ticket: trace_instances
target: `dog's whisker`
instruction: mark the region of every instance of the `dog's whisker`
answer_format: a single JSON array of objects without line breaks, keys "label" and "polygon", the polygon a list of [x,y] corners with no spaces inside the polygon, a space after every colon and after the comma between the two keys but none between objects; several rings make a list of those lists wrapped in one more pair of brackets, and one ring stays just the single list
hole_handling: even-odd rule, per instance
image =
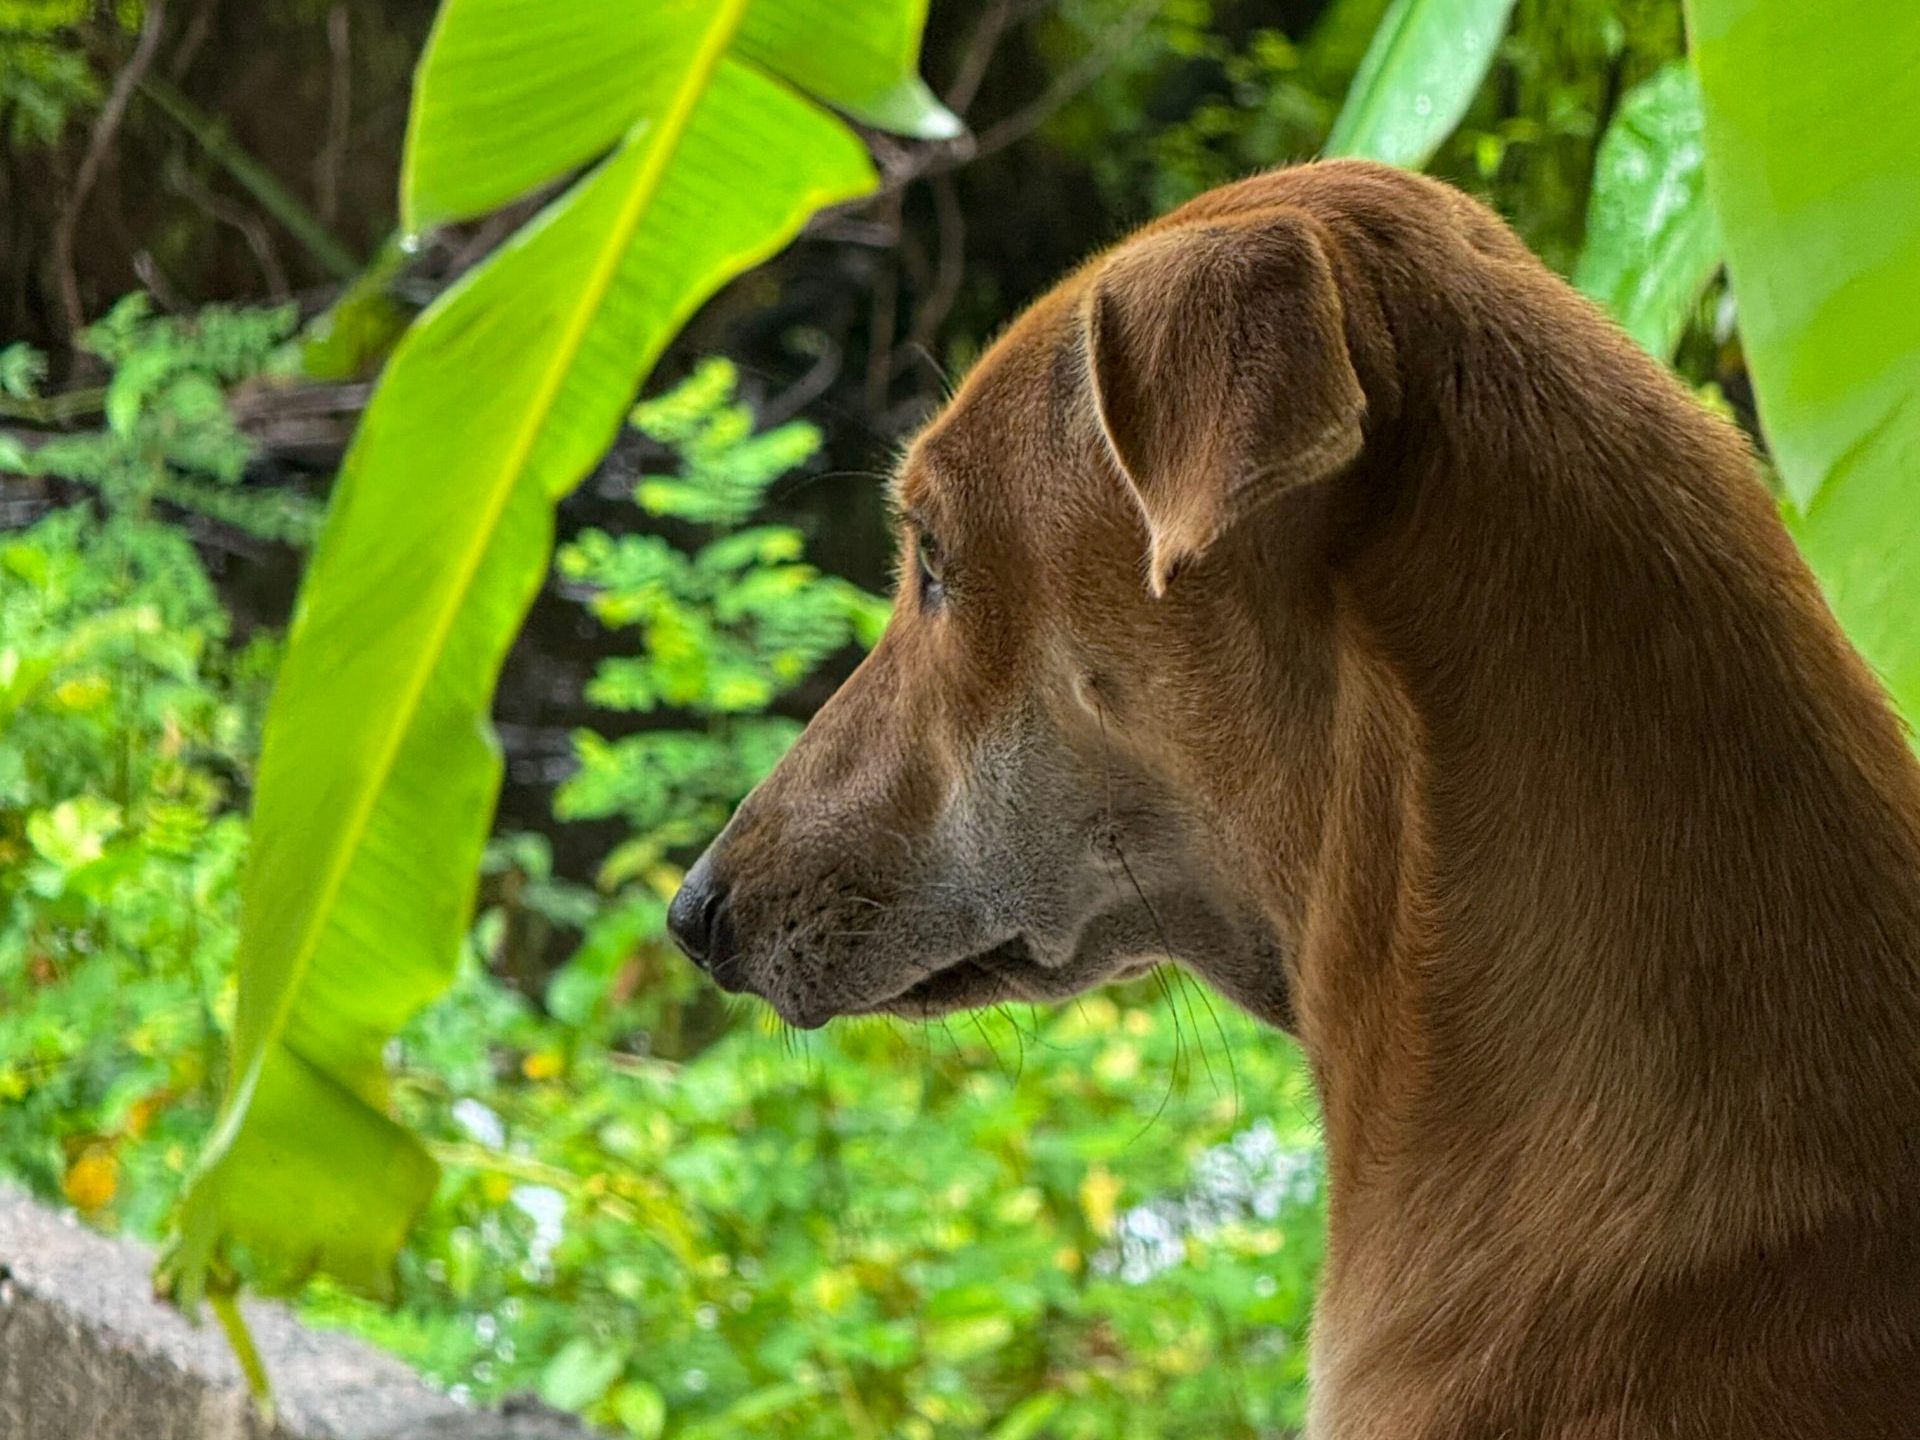
[{"label": "dog's whisker", "polygon": [[1177,1009],[1172,1003],[1161,967],[1156,966],[1151,973],[1167,1002],[1166,1010],[1173,1022],[1175,1035],[1175,1051],[1173,1063],[1169,1069],[1167,1081],[1155,1110],[1132,1138],[1135,1143],[1154,1128],[1165,1113],[1180,1082],[1183,1066],[1183,1037]]}]

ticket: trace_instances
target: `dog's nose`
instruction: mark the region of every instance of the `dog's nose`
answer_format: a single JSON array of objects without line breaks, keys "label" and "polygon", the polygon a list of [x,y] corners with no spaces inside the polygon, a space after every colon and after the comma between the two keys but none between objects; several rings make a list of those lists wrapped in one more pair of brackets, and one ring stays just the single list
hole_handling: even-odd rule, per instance
[{"label": "dog's nose", "polygon": [[695,965],[711,973],[725,962],[729,928],[724,914],[728,889],[716,876],[708,857],[703,855],[685,877],[667,911],[667,927],[675,942]]}]

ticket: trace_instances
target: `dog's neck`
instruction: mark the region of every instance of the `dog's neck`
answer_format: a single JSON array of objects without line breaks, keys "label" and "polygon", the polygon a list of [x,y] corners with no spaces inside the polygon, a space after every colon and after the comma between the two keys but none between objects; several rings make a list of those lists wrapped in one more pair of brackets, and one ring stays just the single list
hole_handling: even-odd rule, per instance
[{"label": "dog's neck", "polygon": [[[1322,859],[1303,907],[1296,994],[1302,1038],[1321,1082],[1329,1145],[1331,1234],[1317,1368],[1371,1373],[1376,1419],[1394,1404],[1382,1366],[1577,1371],[1606,1393],[1614,1364],[1556,1354],[1569,1335],[1604,1334],[1620,1364],[1638,1365],[1618,1331],[1686,1307],[1699,1278],[1815,1254],[1824,1234],[1915,1215],[1920,1180],[1920,773],[1875,683],[1841,638],[1732,433],[1612,352],[1577,373],[1542,356],[1524,373],[1499,356],[1457,366],[1445,380],[1472,391],[1428,398],[1457,418],[1425,434],[1485,437],[1479,454],[1412,445],[1383,457],[1398,488],[1337,583],[1333,752]],[[1784,1323],[1853,1323],[1890,1277],[1865,1273],[1834,1313]],[[1638,433],[1582,427],[1640,411]],[[1880,1266],[1920,1263],[1910,1244],[1880,1257]],[[1537,1384],[1579,1388],[1562,1372]]]}]

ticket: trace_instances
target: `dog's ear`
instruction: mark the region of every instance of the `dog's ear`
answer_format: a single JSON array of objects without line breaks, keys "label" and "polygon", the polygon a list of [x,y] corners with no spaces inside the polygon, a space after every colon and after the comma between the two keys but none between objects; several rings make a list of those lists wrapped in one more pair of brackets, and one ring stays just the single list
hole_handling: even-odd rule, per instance
[{"label": "dog's ear", "polygon": [[1365,397],[1348,352],[1340,293],[1319,226],[1301,211],[1269,210],[1244,217],[1179,226],[1148,234],[1116,251],[1096,273],[1087,307],[1089,370],[1101,430],[1146,519],[1151,541],[1150,580],[1155,595],[1163,594],[1176,564],[1205,550],[1233,521],[1288,487],[1323,479],[1350,463],[1360,451]]}]

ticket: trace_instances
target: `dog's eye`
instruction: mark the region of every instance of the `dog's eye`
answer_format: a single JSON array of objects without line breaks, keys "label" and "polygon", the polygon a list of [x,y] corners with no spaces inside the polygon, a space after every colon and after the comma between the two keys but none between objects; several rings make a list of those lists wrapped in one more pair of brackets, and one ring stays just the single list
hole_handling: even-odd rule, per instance
[{"label": "dog's eye", "polygon": [[916,555],[920,592],[922,603],[929,607],[937,605],[944,595],[944,585],[942,569],[942,558],[937,540],[925,531],[919,531],[916,540]]}]

